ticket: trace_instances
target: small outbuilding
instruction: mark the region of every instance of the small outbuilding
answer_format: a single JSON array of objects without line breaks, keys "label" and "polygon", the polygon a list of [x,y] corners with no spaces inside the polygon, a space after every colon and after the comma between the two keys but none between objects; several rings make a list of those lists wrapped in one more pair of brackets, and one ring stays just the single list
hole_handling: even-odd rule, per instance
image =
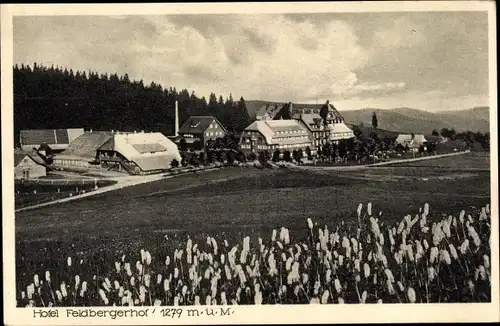
[{"label": "small outbuilding", "polygon": [[35,151],[28,152],[20,150],[16,150],[14,153],[14,178],[17,180],[26,179],[24,180],[33,179],[43,177],[47,175],[47,169],[43,158],[38,155]]}]

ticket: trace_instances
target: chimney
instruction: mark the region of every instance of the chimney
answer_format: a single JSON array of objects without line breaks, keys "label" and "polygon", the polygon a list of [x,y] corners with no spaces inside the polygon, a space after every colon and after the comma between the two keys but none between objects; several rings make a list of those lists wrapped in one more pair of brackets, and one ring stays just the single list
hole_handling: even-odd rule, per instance
[{"label": "chimney", "polygon": [[175,104],[175,132],[174,136],[176,137],[178,136],[179,128],[179,119],[178,106],[178,102],[176,99]]}]

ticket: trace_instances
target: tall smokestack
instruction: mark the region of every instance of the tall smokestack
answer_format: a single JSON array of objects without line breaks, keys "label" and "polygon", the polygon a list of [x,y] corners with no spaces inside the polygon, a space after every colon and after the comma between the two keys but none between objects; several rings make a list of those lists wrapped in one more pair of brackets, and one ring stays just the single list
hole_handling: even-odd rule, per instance
[{"label": "tall smokestack", "polygon": [[175,104],[175,137],[179,136],[178,135],[179,129],[179,119],[178,106],[178,102],[176,99]]}]

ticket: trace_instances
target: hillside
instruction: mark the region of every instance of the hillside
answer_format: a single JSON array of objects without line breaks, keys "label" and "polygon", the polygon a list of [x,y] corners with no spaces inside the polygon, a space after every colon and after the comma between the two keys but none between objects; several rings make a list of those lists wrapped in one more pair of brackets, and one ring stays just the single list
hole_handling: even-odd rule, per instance
[{"label": "hillside", "polygon": [[[361,131],[363,135],[364,139],[370,137],[371,133],[375,132],[378,136],[380,139],[385,138],[387,137],[392,139],[396,139],[400,133],[400,132],[382,129],[376,129],[374,128],[370,125],[365,125],[361,126],[357,125],[357,126]],[[348,123],[345,124],[350,128],[353,129],[356,125]]]},{"label": "hillside", "polygon": [[489,131],[489,107],[479,107],[476,108],[458,111],[448,111],[437,113],[433,113],[426,111],[408,108],[399,108],[387,110],[368,108],[359,110],[345,111],[341,111],[347,123],[357,124],[371,125],[372,113],[376,112],[380,128],[388,130],[430,134],[435,129],[440,130],[443,128],[454,128],[457,132],[470,130],[476,132],[485,132]]}]

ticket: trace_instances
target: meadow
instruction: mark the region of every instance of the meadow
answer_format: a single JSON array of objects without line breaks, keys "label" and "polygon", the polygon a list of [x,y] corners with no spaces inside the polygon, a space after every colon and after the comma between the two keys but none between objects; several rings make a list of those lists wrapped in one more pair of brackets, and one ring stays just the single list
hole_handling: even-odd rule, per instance
[{"label": "meadow", "polygon": [[112,180],[67,180],[69,179],[62,180],[59,178],[51,178],[49,176],[44,179],[33,181],[26,181],[16,182],[15,187],[15,207],[16,209],[30,206],[52,201],[59,199],[69,197],[81,193],[89,192],[94,190],[96,186],[100,188],[116,184],[116,181]]},{"label": "meadow", "polygon": [[[490,189],[489,156],[482,154],[469,153],[461,156],[425,162],[415,162],[410,166],[393,166],[341,172],[335,171],[322,172],[240,168],[232,168],[179,176],[69,202],[16,213],[16,245],[17,273],[20,278],[28,277],[25,273],[42,263],[56,262],[60,258],[57,252],[73,252],[75,256],[95,256],[105,260],[108,254],[133,252],[143,248],[150,248],[151,252],[164,250],[173,243],[184,241],[188,233],[193,240],[205,239],[209,235],[226,239],[231,243],[239,242],[245,236],[250,236],[253,242],[258,237],[268,237],[274,229],[286,226],[294,238],[301,239],[308,236],[303,227],[305,218],[310,218],[320,226],[342,223],[349,227],[357,223],[353,213],[357,204],[371,202],[375,210],[384,212],[380,219],[392,224],[408,213],[415,214],[426,203],[438,214],[457,214],[469,204],[481,207],[490,203]],[[470,173],[470,164],[483,169]],[[457,177],[443,178],[432,178],[451,174]]]}]

